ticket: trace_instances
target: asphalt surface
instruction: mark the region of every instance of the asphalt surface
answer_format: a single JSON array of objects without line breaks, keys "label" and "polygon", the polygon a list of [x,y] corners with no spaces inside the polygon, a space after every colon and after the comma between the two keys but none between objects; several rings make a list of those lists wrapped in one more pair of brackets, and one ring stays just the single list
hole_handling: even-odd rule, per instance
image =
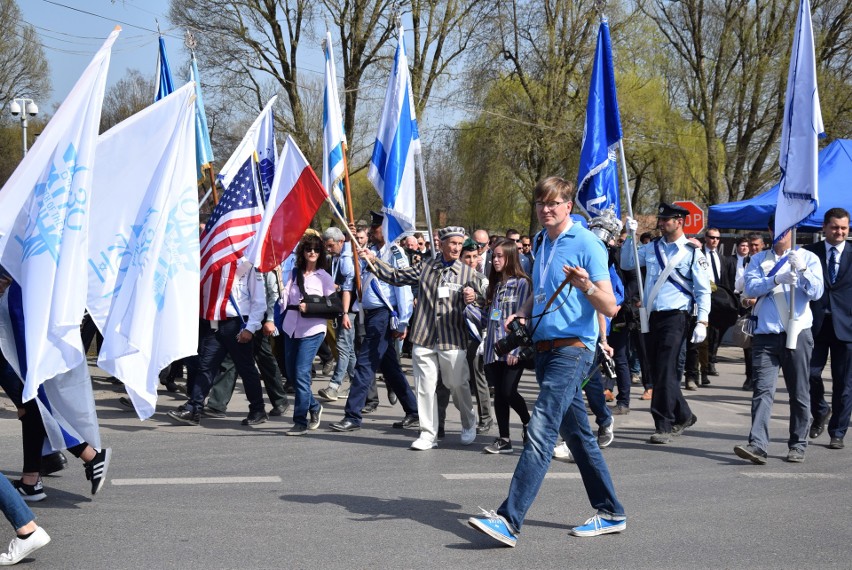
[{"label": "asphalt surface", "polygon": [[[124,391],[93,370],[102,441],[114,451],[107,484],[92,498],[80,461],[69,455],[70,468],[44,480],[48,499],[31,506],[53,541],[25,562],[23,568],[275,568],[319,570],[370,568],[852,568],[852,450],[827,450],[827,433],[808,447],[805,464],[786,464],[787,394],[780,380],[774,409],[768,465],[757,467],[734,456],[732,446],[747,441],[751,396],[741,390],[743,371],[741,350],[725,347],[712,385],[686,395],[699,422],[669,446],[645,443],[654,426],[638,385],[633,387],[630,415],[616,417],[615,441],[604,453],[629,519],[625,533],[591,538],[572,538],[567,529],[593,515],[574,464],[554,461],[514,549],[504,547],[464,524],[481,507],[495,509],[504,498],[519,453],[495,456],[481,451],[496,435],[496,427],[467,448],[460,444],[458,413],[450,405],[446,437],[437,449],[423,453],[407,450],[417,433],[390,427],[403,414],[399,405],[391,407],[381,389],[382,406],[366,417],[362,430],[338,435],[326,427],[343,416],[343,400],[326,405],[321,429],[301,438],[284,437],[290,418],[275,418],[257,427],[240,426],[248,406],[239,386],[226,419],[202,419],[202,427],[176,426],[163,415],[181,400],[162,391],[157,414],[143,423],[117,402]],[[0,470],[16,478],[21,465],[20,428],[10,401],[0,398]],[[520,388],[531,405],[536,393],[534,378],[526,375]],[[520,424],[512,415],[513,436],[520,438]],[[314,391],[326,386],[327,378],[316,379]]]}]

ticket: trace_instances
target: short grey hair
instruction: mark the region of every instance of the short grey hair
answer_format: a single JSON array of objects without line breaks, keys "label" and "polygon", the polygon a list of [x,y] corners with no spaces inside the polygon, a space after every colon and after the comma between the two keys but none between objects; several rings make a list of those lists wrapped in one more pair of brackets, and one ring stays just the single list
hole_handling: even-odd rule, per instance
[{"label": "short grey hair", "polygon": [[323,240],[326,241],[330,239],[336,241],[343,241],[345,238],[343,232],[339,228],[335,227],[329,227],[323,234]]}]

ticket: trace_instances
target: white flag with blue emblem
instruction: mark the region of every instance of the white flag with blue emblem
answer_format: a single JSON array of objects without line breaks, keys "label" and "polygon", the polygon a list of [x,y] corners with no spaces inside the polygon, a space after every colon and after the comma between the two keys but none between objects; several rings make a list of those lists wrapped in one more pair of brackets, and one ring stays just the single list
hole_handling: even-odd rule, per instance
[{"label": "white flag with blue emblem", "polygon": [[217,175],[217,181],[226,189],[230,187],[231,183],[249,157],[256,152],[257,156],[259,176],[265,202],[268,199],[275,173],[276,165],[278,161],[278,151],[275,143],[274,116],[272,109],[278,95],[272,97],[250,127],[237,147]]},{"label": "white flag with blue emblem", "polygon": [[341,215],[345,215],[345,201],[342,186],[342,180],[344,176],[344,147],[346,141],[338,95],[336,74],[332,49],[331,34],[327,31],[326,38],[324,42],[325,68],[325,81],[323,115],[323,160],[322,183],[327,192],[335,204]]},{"label": "white flag with blue emblem", "polygon": [[111,48],[121,29],[117,28],[110,35],[25,157],[0,192],[0,262],[22,287],[22,302],[26,323],[25,340],[28,365],[23,398],[28,401],[34,397],[41,383],[84,362],[84,354],[79,330],[86,300],[87,280],[86,276],[87,240],[93,169],[100,118]]},{"label": "white flag with blue emblem", "polygon": [[367,175],[368,179],[372,182],[383,202],[382,210],[385,214],[383,228],[386,241],[391,242],[403,233],[414,230],[416,206],[415,171],[415,157],[421,150],[407,60],[404,45],[404,30],[400,24],[398,44],[385,99],[384,106]]},{"label": "white flag with blue emblem", "polygon": [[155,408],[160,371],[174,361],[196,353],[198,339],[199,275],[199,221],[196,182],[195,85],[188,84],[117,125],[99,137],[91,214],[98,223],[90,226],[88,265],[89,289],[88,310],[104,336],[98,362],[99,367],[123,381],[141,420],[151,416]]},{"label": "white flag with blue emblem", "polygon": [[777,240],[786,232],[814,212],[818,206],[818,138],[824,134],[818,90],[813,36],[809,0],[801,0],[789,67],[779,161],[782,174],[776,210],[775,225],[773,239]]}]

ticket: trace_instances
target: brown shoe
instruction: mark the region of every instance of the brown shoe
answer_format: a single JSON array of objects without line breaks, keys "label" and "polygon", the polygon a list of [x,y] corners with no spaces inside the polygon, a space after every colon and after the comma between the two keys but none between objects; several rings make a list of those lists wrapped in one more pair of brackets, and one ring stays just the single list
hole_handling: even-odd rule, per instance
[{"label": "brown shoe", "polygon": [[652,394],[653,390],[651,389],[646,389],[643,394],[640,398],[640,400],[651,400],[652,398]]}]

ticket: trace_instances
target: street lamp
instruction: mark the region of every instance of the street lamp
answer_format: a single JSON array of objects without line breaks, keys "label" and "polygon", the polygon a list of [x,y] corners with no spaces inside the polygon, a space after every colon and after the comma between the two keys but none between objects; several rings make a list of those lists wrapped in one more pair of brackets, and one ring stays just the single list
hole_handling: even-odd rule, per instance
[{"label": "street lamp", "polygon": [[20,116],[22,131],[23,157],[27,152],[27,135],[28,117],[35,117],[38,113],[38,107],[32,99],[22,98],[14,98],[10,105],[10,111],[13,116]]}]

